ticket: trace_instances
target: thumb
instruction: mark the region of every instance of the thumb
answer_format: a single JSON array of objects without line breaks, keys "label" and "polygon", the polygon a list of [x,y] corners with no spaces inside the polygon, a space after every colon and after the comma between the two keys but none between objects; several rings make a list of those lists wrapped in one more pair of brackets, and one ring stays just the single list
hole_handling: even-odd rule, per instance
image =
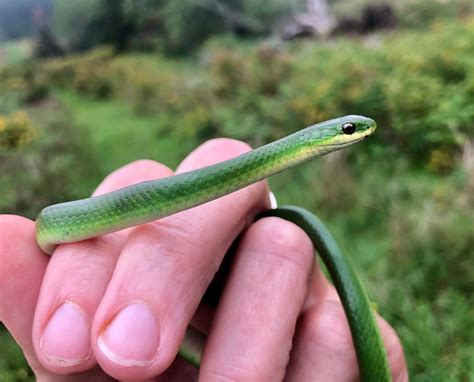
[{"label": "thumb", "polygon": [[36,246],[34,222],[18,216],[10,215],[0,215],[0,319],[22,349],[27,361],[36,373],[41,373],[43,369],[37,360],[33,350],[31,331],[34,313],[39,292],[48,261],[48,257]]},{"label": "thumb", "polygon": [[35,235],[35,226],[33,221],[15,215],[0,215],[0,321],[4,324],[20,347],[38,380],[59,381],[98,381],[111,380],[97,367],[84,375],[67,377],[54,375],[42,367],[37,359],[33,349],[32,336],[32,326],[35,309],[44,274],[50,258],[43,254],[36,244]]}]

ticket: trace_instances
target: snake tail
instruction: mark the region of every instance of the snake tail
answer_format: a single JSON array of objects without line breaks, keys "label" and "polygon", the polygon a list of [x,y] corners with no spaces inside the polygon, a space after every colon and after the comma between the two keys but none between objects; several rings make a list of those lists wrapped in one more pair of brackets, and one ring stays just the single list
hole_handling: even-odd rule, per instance
[{"label": "snake tail", "polygon": [[[311,240],[316,251],[322,259],[330,274],[342,303],[349,324],[358,362],[361,381],[391,382],[392,378],[386,353],[370,301],[356,272],[351,262],[341,249],[328,229],[320,219],[310,212],[300,207],[292,206],[283,206],[279,208],[266,211],[258,216],[258,218],[273,216],[285,219],[297,225],[304,230]],[[193,328],[188,326],[179,354],[192,365],[199,367],[203,350],[206,340],[205,335]]]},{"label": "snake tail", "polygon": [[392,381],[388,360],[381,336],[375,318],[372,306],[360,280],[351,262],[341,249],[328,229],[318,217],[303,208],[295,206],[282,206],[282,207],[264,212],[260,217],[275,216],[292,222],[302,228],[311,239],[314,247],[326,266],[340,298],[349,324],[359,366],[360,377],[363,382],[368,381],[387,382]]}]

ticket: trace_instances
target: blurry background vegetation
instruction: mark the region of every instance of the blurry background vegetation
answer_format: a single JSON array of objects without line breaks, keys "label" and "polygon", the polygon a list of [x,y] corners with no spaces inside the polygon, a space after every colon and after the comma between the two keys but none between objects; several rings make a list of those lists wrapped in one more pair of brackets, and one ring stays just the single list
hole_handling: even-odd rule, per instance
[{"label": "blurry background vegetation", "polygon": [[[350,1],[256,0],[118,0],[0,0],[0,213],[17,213],[32,218],[46,205],[87,196],[108,172],[138,158],[152,158],[174,167],[193,148],[210,137],[226,136],[241,139],[257,146],[319,121],[350,113],[374,117],[380,126],[371,141],[303,166],[270,180],[280,203],[300,204],[321,215],[353,258],[380,312],[396,329],[401,337],[413,381],[474,381],[474,271],[472,262],[474,243],[474,27],[473,2],[408,0],[393,2]],[[32,380],[31,372],[5,330],[0,330],[0,381]]]}]

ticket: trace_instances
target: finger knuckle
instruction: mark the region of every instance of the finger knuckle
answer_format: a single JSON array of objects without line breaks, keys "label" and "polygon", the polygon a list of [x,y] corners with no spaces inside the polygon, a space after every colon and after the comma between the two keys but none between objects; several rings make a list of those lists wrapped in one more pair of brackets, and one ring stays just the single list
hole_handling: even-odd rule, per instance
[{"label": "finger knuckle", "polygon": [[264,239],[264,250],[260,251],[263,255],[268,254],[267,259],[277,267],[288,268],[288,266],[292,266],[302,273],[309,273],[314,257],[313,247],[311,241],[303,230],[291,222],[278,218],[271,217],[260,220],[254,226],[254,231],[251,236],[258,236]]},{"label": "finger knuckle", "polygon": [[211,370],[205,370],[203,374],[203,380],[208,381],[224,382],[243,381],[265,381],[280,380],[283,378],[284,370],[280,370],[281,378],[275,378],[275,369],[263,370],[262,365],[258,365],[241,356],[231,357],[231,360],[218,366],[214,366]]},{"label": "finger knuckle", "polygon": [[[167,218],[158,220],[157,221],[134,228],[129,238],[133,238],[134,242],[139,244],[143,249],[142,256],[152,264],[167,262],[175,264],[180,264],[180,266],[185,268],[188,263],[195,263],[190,261],[189,252],[194,250],[203,246],[202,239],[202,233],[197,225],[185,219],[182,219],[177,216],[172,216]],[[156,256],[157,251],[161,256]]]},{"label": "finger knuckle", "polygon": [[26,252],[21,250],[21,246],[25,244],[24,240],[26,238],[34,240],[34,230],[26,231],[27,224],[32,224],[32,222],[25,218],[13,215],[0,215],[0,282],[9,278],[12,279],[25,272],[26,262],[23,262],[21,257],[14,254],[18,253],[21,254]]},{"label": "finger knuckle", "polygon": [[305,343],[304,347],[306,351],[323,352],[330,354],[346,363],[353,364],[356,368],[356,358],[354,348],[350,331],[344,311],[340,303],[332,301],[325,301],[309,309],[305,314],[303,318],[301,330],[302,330]]},{"label": "finger knuckle", "polygon": [[247,377],[247,371],[236,365],[231,365],[227,364],[220,367],[210,371],[206,372],[206,381],[232,382],[236,381],[243,380],[244,376]]}]

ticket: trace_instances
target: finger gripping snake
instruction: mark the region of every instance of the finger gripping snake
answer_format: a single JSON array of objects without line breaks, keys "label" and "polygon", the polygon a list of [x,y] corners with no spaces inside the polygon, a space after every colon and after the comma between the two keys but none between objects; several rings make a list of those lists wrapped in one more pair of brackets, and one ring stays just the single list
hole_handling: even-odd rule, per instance
[{"label": "finger gripping snake", "polygon": [[[41,211],[36,221],[37,242],[45,253],[52,254],[56,246],[62,243],[75,242],[152,221],[202,204],[231,193],[310,159],[344,148],[362,140],[374,132],[377,124],[372,119],[361,116],[351,115],[313,125],[283,138],[229,160],[196,170],[156,180],[141,183],[99,196],[50,206]],[[392,381],[384,347],[368,297],[352,265],[337,244],[330,232],[316,216],[300,207],[287,206],[264,212],[261,216],[276,216],[291,221],[303,229],[311,239],[316,250],[325,264],[341,299],[351,331],[362,381]],[[179,353],[196,366],[200,365],[201,353],[206,337],[189,326]]]}]

